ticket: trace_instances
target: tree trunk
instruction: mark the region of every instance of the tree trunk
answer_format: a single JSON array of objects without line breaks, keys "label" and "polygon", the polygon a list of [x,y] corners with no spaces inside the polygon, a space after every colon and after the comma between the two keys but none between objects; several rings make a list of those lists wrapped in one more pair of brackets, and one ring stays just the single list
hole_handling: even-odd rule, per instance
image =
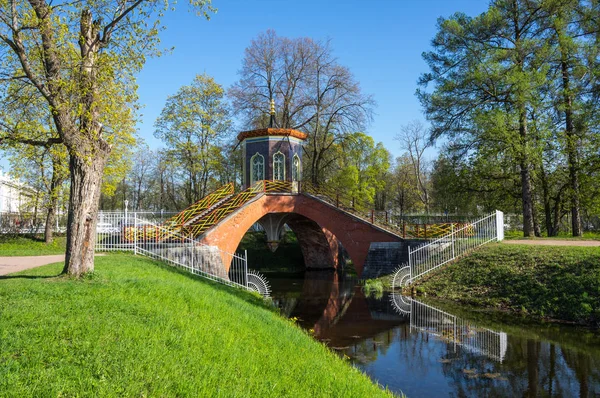
[{"label": "tree trunk", "polygon": [[70,157],[69,169],[71,182],[70,191],[67,236],[67,246],[63,273],[78,277],[94,270],[94,252],[96,236],[96,227],[103,172],[112,147],[102,137],[102,126],[97,105],[98,91],[96,69],[96,60],[102,45],[107,44],[98,40],[100,26],[98,21],[94,21],[90,10],[82,10],[80,24],[81,32],[79,42],[82,60],[80,69],[79,84],[82,95],[80,102],[82,108],[78,122],[74,124],[67,109],[57,110],[54,115],[57,126],[61,132]]},{"label": "tree trunk", "polygon": [[542,236],[541,232],[541,228],[538,217],[537,216],[537,212],[535,211],[533,211],[533,218],[534,230],[534,234],[536,237],[540,237]]},{"label": "tree trunk", "polygon": [[565,111],[566,133],[566,139],[567,155],[569,171],[569,177],[571,193],[572,234],[574,237],[583,235],[581,222],[580,207],[580,192],[578,171],[579,167],[579,163],[577,145],[577,137],[575,133],[573,118],[573,103],[570,91],[570,81],[567,62],[564,53],[561,65],[563,77],[563,87]]},{"label": "tree trunk", "polygon": [[521,175],[522,191],[523,213],[523,232],[525,237],[532,237],[534,233],[532,204],[531,185],[530,171],[527,164],[521,163]]},{"label": "tree trunk", "polygon": [[[540,224],[538,211],[535,206],[532,206],[533,221],[534,229],[534,235],[537,237],[541,237],[541,228]],[[536,195],[533,195],[532,198],[533,201],[537,201],[537,199]]]},{"label": "tree trunk", "polygon": [[542,185],[543,198],[545,221],[546,229],[548,237],[556,236],[555,230],[554,230],[552,222],[552,207],[550,201],[550,195],[547,177],[543,164],[541,164],[540,169],[540,177]]},{"label": "tree trunk", "polygon": [[48,244],[52,243],[53,239],[53,235],[56,211],[55,203],[51,202],[47,211],[46,221],[44,234],[45,238],[45,243]]},{"label": "tree trunk", "polygon": [[50,183],[49,198],[49,204],[47,212],[45,228],[45,243],[47,244],[52,243],[53,239],[54,225],[56,218],[56,213],[58,205],[59,188],[64,179],[59,170],[61,167],[56,159],[53,158],[53,170]]},{"label": "tree trunk", "polygon": [[34,211],[32,226],[32,230],[33,228],[36,234],[38,231],[38,224],[37,220],[38,214],[38,205],[39,195],[36,194],[35,198]]},{"label": "tree trunk", "polygon": [[63,273],[78,277],[94,270],[94,253],[96,233],[96,228],[101,184],[104,168],[111,148],[99,149],[94,160],[90,161],[84,158],[72,154],[70,158],[71,187],[70,192],[67,237],[67,246],[65,262]]},{"label": "tree trunk", "polygon": [[531,185],[531,174],[527,143],[528,137],[528,131],[525,106],[523,103],[520,107],[519,122],[519,128],[522,150],[520,166],[521,172],[522,197],[523,213],[523,232],[525,237],[532,237],[534,234],[533,209],[533,201]]},{"label": "tree trunk", "polygon": [[571,191],[571,195],[572,236],[582,236],[583,232],[581,223],[580,204],[579,167],[579,159],[577,145],[577,136],[575,133],[573,105],[573,96],[569,68],[569,60],[570,56],[566,37],[567,33],[564,25],[555,27],[560,51],[560,59],[562,79],[562,90],[565,115],[566,148],[569,171],[569,179]]}]

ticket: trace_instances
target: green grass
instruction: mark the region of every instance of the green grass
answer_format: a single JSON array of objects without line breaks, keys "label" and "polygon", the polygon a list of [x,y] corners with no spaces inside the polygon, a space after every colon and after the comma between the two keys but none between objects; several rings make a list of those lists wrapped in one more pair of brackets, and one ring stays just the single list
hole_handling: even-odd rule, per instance
[{"label": "green grass", "polygon": [[35,235],[0,235],[0,256],[26,256],[41,255],[64,254],[66,246],[66,237],[56,237],[52,243],[47,245],[44,241],[43,236]]},{"label": "green grass", "polygon": [[63,265],[55,264],[0,278],[0,396],[22,397],[29,396],[110,396],[271,397],[289,396],[358,397],[392,396],[371,382],[368,378],[289,321],[282,318],[257,295],[214,284],[146,259],[123,254],[114,254],[96,259],[96,272],[84,281],[57,276]]},{"label": "green grass", "polygon": [[362,289],[366,296],[368,297],[372,296],[379,299],[383,296],[384,288],[383,282],[378,279],[368,279],[364,281]]},{"label": "green grass", "polygon": [[600,247],[571,247],[527,246],[494,244],[479,249],[466,257],[449,266],[433,273],[427,278],[414,284],[418,292],[448,300],[453,300],[472,305],[491,307],[526,313],[535,316],[600,326]]}]

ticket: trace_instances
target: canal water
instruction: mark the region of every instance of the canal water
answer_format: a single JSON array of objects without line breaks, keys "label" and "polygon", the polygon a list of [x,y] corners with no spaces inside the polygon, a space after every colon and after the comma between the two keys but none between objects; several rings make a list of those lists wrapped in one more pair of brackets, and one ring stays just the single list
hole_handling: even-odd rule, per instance
[{"label": "canal water", "polygon": [[416,300],[388,293],[378,296],[366,296],[355,278],[331,272],[306,272],[295,274],[269,274],[268,278],[273,290],[272,295],[274,302],[285,316],[296,319],[300,325],[368,375],[379,384],[397,393],[403,392],[410,397],[600,397],[600,334],[585,328],[552,324],[528,323],[513,316],[491,314],[467,308],[422,299]]}]

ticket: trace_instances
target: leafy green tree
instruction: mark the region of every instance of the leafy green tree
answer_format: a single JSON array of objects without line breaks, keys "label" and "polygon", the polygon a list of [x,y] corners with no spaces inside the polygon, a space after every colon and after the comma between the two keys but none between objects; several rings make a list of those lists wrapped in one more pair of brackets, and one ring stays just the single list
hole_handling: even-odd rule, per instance
[{"label": "leafy green tree", "polygon": [[[61,144],[49,112],[45,108],[46,104],[35,93],[32,87],[23,87],[20,91],[22,95],[28,92],[28,101],[22,102],[21,97],[17,97],[0,109],[0,126],[5,134],[2,147],[7,151],[13,174],[35,188],[37,193],[35,208],[46,210],[45,235],[46,244],[53,240],[54,227],[58,209],[67,209],[64,193],[69,187],[66,183],[69,178],[69,157],[65,146]],[[102,192],[111,195],[115,188],[115,181],[120,181],[128,170],[129,164],[130,146],[135,142],[134,135],[125,134],[113,139],[111,154],[106,166],[102,182]]]},{"label": "leafy green tree", "polygon": [[592,2],[573,0],[566,1],[550,0],[542,3],[545,16],[542,26],[545,30],[544,40],[554,49],[549,60],[553,68],[549,90],[552,94],[556,111],[555,119],[563,134],[558,138],[565,156],[568,169],[568,195],[570,202],[572,236],[581,236],[583,232],[581,221],[581,186],[580,182],[583,164],[586,164],[585,152],[579,148],[588,144],[592,134],[592,129],[589,122],[594,119],[590,111],[597,107],[597,99],[592,95],[593,87],[598,82],[598,76],[594,71],[599,67],[598,58],[600,49],[597,38],[598,26],[598,7]]},{"label": "leafy green tree", "polygon": [[344,155],[339,156],[331,179],[332,184],[338,191],[363,203],[369,203],[380,209],[384,208],[386,200],[385,190],[389,176],[391,154],[379,143],[375,144],[372,137],[364,133],[358,132],[348,135],[342,144],[335,149]]},{"label": "leafy green tree", "polygon": [[[544,82],[548,69],[546,65],[547,51],[539,37],[539,21],[542,16],[539,2],[520,0],[495,0],[486,12],[474,18],[461,14],[456,14],[448,19],[440,19],[438,26],[439,30],[433,41],[433,50],[423,55],[431,70],[421,77],[419,95],[432,126],[432,140],[444,136],[451,139],[460,138],[466,152],[474,144],[493,143],[503,151],[507,151],[519,166],[524,236],[534,235],[534,210],[532,186],[533,155],[539,148],[533,147],[534,140],[530,133],[528,112],[539,107],[539,89]],[[432,92],[426,92],[426,86],[432,82],[435,86]]]},{"label": "leafy green tree", "polygon": [[52,243],[57,214],[60,208],[65,208],[63,200],[68,188],[66,182],[69,176],[66,159],[67,155],[62,145],[54,145],[47,147],[19,144],[15,144],[8,150],[12,173],[29,186],[34,187],[36,194],[36,209],[44,209],[46,213],[45,221],[44,238],[46,243]]},{"label": "leafy green tree", "polygon": [[[115,138],[133,133],[136,92],[135,75],[141,68],[147,56],[158,54],[159,16],[170,7],[167,2],[132,0],[66,2],[0,0],[0,76],[0,103],[4,105],[9,102],[24,104],[30,100],[31,92],[24,88],[32,88],[36,99],[44,103],[58,137],[49,137],[46,143],[63,143],[69,155],[70,191],[66,257],[64,272],[76,276],[93,271],[96,222],[102,177]],[[31,137],[23,136],[17,122],[17,130],[2,130],[3,138],[31,144]],[[206,14],[209,0],[192,0],[191,4],[201,13]]]},{"label": "leafy green tree", "polygon": [[434,163],[431,176],[432,184],[432,200],[434,208],[441,212],[447,213],[466,214],[472,214],[476,212],[472,198],[472,193],[464,187],[463,183],[469,179],[464,179],[462,175],[463,170],[462,165],[454,163],[449,157],[442,153]]},{"label": "leafy green tree", "polygon": [[243,182],[243,177],[242,173],[244,160],[242,157],[242,152],[241,147],[238,143],[236,138],[221,145],[220,149],[217,153],[216,161],[214,166],[215,174],[215,179],[219,187],[230,182],[233,182],[236,189],[241,187]]},{"label": "leafy green tree", "polygon": [[[42,209],[46,210],[45,239],[46,243],[52,242],[56,214],[65,182],[69,178],[68,165],[68,157],[65,148],[59,143],[60,139],[53,125],[50,114],[45,103],[38,97],[32,87],[21,87],[18,83],[12,82],[4,87],[11,96],[9,101],[0,108],[0,149],[4,149],[8,153],[13,175],[35,189],[36,193],[35,202],[35,209]],[[17,91],[22,96],[16,95]]]},{"label": "leafy green tree", "polygon": [[[487,186],[512,197],[514,193],[511,172],[519,176],[524,235],[541,235],[542,226],[550,236],[557,234],[563,218],[570,212],[572,234],[581,235],[583,206],[593,206],[591,179],[597,174],[598,132],[597,125],[599,64],[598,9],[596,2],[574,0],[494,0],[486,12],[474,18],[459,14],[440,20],[433,50],[425,55],[431,71],[421,77],[418,94],[432,123],[432,140],[442,136],[451,141],[443,154],[473,174],[461,186],[471,190],[482,203],[503,203],[502,197],[493,198],[494,194],[479,183],[478,176],[488,176]],[[431,91],[426,90],[430,83],[435,84]],[[510,163],[519,167],[511,171]]]},{"label": "leafy green tree", "polygon": [[410,212],[417,212],[422,210],[423,206],[419,196],[418,182],[414,173],[414,166],[409,156],[405,154],[396,159],[391,173],[389,198],[392,209],[399,211],[401,217]]},{"label": "leafy green tree", "polygon": [[167,99],[166,104],[155,124],[156,128],[155,136],[165,143],[175,169],[181,172],[184,181],[185,205],[193,203],[208,194],[217,184],[219,179],[216,173],[223,159],[221,153],[223,141],[230,132],[231,123],[228,106],[224,99],[224,89],[211,78],[205,74],[196,76],[191,85],[181,87],[177,93]]}]

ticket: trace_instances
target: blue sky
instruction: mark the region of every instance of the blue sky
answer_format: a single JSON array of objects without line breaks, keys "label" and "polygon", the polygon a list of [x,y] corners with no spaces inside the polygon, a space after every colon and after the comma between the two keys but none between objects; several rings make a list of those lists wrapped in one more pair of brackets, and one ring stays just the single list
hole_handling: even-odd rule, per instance
[{"label": "blue sky", "polygon": [[382,0],[372,1],[312,0],[294,1],[272,0],[212,0],[218,11],[209,22],[186,11],[182,0],[176,11],[165,15],[164,24],[168,29],[160,34],[163,47],[176,47],[173,53],[148,61],[138,80],[140,100],[144,107],[138,132],[152,148],[161,147],[161,142],[153,137],[153,125],[165,103],[166,97],[173,94],[183,85],[190,84],[196,74],[206,73],[226,88],[236,81],[245,49],[258,34],[272,28],[280,36],[331,39],[334,54],[342,65],[349,67],[365,93],[373,95],[377,103],[374,120],[366,132],[385,145],[395,157],[401,153],[399,145],[394,139],[400,126],[414,119],[424,120],[419,103],[414,94],[419,75],[428,70],[420,54],[430,48],[430,42],[436,32],[436,21],[441,16],[448,17],[458,10],[472,16],[484,12],[488,5],[488,0]]},{"label": "blue sky", "polygon": [[[172,53],[148,60],[138,79],[140,103],[144,106],[138,125],[139,135],[153,148],[162,147],[162,143],[153,136],[155,121],[162,109],[168,96],[176,93],[181,86],[190,84],[196,74],[206,73],[214,77],[218,83],[227,88],[238,79],[237,72],[240,68],[245,49],[260,32],[273,28],[279,36],[331,39],[334,54],[341,65],[349,67],[365,93],[373,95],[377,103],[374,120],[365,132],[380,140],[395,157],[401,153],[398,142],[393,139],[401,126],[415,119],[424,120],[419,103],[414,94],[418,77],[429,69],[420,55],[430,48],[430,42],[436,32],[436,23],[439,16],[447,17],[459,11],[473,16],[484,12],[488,5],[488,0],[301,0],[212,0],[218,11],[209,22],[188,11],[185,6],[186,0],[180,0],[177,11],[165,14],[164,23],[167,29],[160,35],[163,48],[176,47]],[[0,168],[8,169],[8,162],[0,157]],[[436,151],[430,151],[428,156],[433,156]]]}]

